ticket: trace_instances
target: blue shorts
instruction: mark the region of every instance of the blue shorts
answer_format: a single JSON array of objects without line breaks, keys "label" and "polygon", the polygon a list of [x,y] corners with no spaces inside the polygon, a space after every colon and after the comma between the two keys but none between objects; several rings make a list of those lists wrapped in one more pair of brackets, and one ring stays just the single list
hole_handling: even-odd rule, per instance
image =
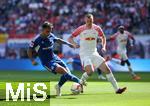
[{"label": "blue shorts", "polygon": [[67,65],[60,59],[56,59],[54,60],[53,60],[48,63],[43,65],[47,70],[55,74],[57,74],[56,69],[58,65],[58,64],[63,67],[67,69],[69,72]]}]

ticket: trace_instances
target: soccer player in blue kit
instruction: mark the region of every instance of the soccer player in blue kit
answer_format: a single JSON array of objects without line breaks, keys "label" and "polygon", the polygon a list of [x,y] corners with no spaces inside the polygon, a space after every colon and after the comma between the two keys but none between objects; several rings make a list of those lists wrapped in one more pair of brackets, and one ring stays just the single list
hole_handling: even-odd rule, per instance
[{"label": "soccer player in blue kit", "polygon": [[36,36],[31,42],[29,46],[29,48],[27,52],[30,59],[32,63],[32,65],[36,65],[39,64],[35,61],[34,56],[34,50],[37,53],[43,66],[49,71],[55,74],[60,73],[58,74],[62,74],[58,83],[55,87],[57,96],[61,96],[61,88],[65,82],[69,80],[77,83],[81,84],[82,89],[83,88],[79,78],[78,78],[72,74],[70,72],[66,65],[58,56],[54,54],[53,49],[54,44],[55,42],[68,45],[69,47],[74,48],[74,46],[70,43],[62,39],[58,38],[53,34],[51,33],[52,31],[53,25],[50,23],[46,21],[45,21],[42,26],[42,30],[41,33]]}]

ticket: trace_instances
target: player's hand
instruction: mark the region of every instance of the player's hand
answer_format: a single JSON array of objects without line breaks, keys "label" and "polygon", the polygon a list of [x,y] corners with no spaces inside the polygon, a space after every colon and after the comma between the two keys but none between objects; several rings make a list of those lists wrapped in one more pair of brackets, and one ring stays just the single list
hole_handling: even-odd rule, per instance
[{"label": "player's hand", "polygon": [[38,64],[38,62],[34,61],[32,61],[32,65],[37,66]]},{"label": "player's hand", "polygon": [[80,45],[76,44],[75,43],[75,48],[80,48]]},{"label": "player's hand", "polygon": [[77,49],[75,48],[79,48],[81,47],[77,44],[72,44],[73,47],[71,48]]},{"label": "player's hand", "polygon": [[103,47],[101,50],[103,54],[104,53],[106,52],[106,48]]}]

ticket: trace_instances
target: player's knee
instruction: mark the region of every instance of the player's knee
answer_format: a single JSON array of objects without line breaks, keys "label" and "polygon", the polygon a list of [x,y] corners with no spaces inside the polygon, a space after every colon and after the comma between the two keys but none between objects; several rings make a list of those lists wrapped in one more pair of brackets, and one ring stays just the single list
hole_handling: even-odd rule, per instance
[{"label": "player's knee", "polygon": [[129,61],[130,60],[127,60],[125,61],[128,66],[130,66],[131,65]]},{"label": "player's knee", "polygon": [[87,69],[86,71],[89,77],[90,76],[94,73],[93,72],[91,69]]},{"label": "player's knee", "polygon": [[102,71],[106,74],[109,74],[111,71],[109,67],[107,67]]},{"label": "player's knee", "polygon": [[93,67],[89,66],[87,66],[86,65],[85,70],[90,77],[94,71]]}]

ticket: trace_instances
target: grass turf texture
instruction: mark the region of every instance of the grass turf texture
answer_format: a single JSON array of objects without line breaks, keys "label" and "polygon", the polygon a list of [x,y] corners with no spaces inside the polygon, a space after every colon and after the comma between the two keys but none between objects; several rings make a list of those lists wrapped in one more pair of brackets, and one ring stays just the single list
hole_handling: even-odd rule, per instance
[{"label": "grass turf texture", "polygon": [[[56,97],[55,94],[54,85],[57,84],[57,80],[59,79],[59,75],[55,75],[51,74],[48,72],[29,72],[9,71],[0,71],[0,106],[134,106],[150,106],[150,73],[137,73],[143,78],[139,81],[133,81],[128,74],[129,73],[114,73],[115,76],[118,81],[120,86],[126,86],[128,87],[127,92],[121,95],[116,95],[111,85],[106,81],[99,80],[98,81],[97,76],[96,72],[88,81],[88,85],[85,89],[85,93],[78,95],[71,95],[70,88],[72,84],[72,82],[68,82],[63,86],[62,91],[63,96],[61,97]],[[30,102],[27,102],[25,98],[25,102],[22,102],[20,99],[16,102],[15,102],[11,100],[7,103],[5,99],[6,94],[5,85],[6,82],[12,82],[12,86],[15,92],[16,88],[17,90],[18,82],[28,82],[32,83],[31,84],[31,88],[32,88],[32,85],[37,82],[44,82],[47,86],[51,88],[50,91],[50,99],[49,97],[43,102],[35,102],[32,98]],[[76,72],[75,74],[80,77],[81,73],[80,72]],[[31,95],[33,91],[34,90],[31,89]],[[49,91],[47,91],[48,95]],[[50,86],[49,84],[50,81]]]}]

